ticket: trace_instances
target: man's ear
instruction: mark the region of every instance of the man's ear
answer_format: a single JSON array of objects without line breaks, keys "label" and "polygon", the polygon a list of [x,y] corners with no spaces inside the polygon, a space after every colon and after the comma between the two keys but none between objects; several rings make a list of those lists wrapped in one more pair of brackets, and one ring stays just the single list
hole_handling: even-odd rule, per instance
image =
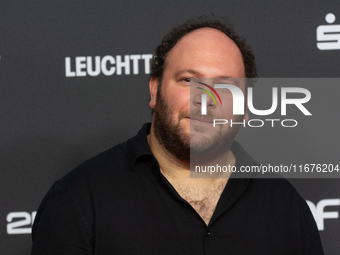
[{"label": "man's ear", "polygon": [[158,85],[158,79],[154,76],[152,76],[149,82],[150,99],[149,106],[153,109],[154,109],[156,105],[156,101]]}]

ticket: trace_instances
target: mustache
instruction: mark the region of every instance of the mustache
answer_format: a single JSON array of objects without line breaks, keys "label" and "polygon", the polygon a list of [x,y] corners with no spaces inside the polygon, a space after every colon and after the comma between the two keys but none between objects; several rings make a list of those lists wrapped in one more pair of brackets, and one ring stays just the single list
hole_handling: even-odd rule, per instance
[{"label": "mustache", "polygon": [[219,116],[215,115],[217,114],[212,112],[213,111],[208,110],[206,115],[202,115],[200,109],[195,110],[191,111],[190,112],[190,117],[195,118],[203,118],[212,120],[219,117]]},{"label": "mustache", "polygon": [[182,118],[187,118],[199,120],[203,120],[206,122],[210,122],[212,123],[214,119],[218,118],[217,116],[210,111],[208,110],[206,115],[201,115],[201,113],[200,109],[196,109],[198,110],[190,111],[186,111],[179,114],[179,120],[184,119]]}]

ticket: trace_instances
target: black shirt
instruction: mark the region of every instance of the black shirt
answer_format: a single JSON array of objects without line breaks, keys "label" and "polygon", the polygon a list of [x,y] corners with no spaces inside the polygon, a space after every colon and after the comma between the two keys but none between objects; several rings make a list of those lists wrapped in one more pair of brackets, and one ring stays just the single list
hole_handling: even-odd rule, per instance
[{"label": "black shirt", "polygon": [[[173,255],[184,254],[188,255],[257,254],[323,254],[321,243],[315,222],[305,201],[285,179],[229,179],[208,227],[197,213],[175,190],[161,173],[158,164],[149,147],[147,137],[150,131],[150,124],[145,124],[135,137],[104,152],[82,164],[53,185],[40,205],[33,228],[33,240],[32,255],[51,254],[65,255],[72,254],[98,254],[105,255],[122,254]],[[235,141],[231,149],[236,157],[237,166],[257,164]]]}]

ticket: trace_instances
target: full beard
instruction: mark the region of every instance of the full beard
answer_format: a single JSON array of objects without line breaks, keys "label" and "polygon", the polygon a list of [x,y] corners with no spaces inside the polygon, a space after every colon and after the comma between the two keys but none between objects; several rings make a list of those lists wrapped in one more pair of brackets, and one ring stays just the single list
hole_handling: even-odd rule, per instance
[{"label": "full beard", "polygon": [[[180,121],[185,118],[190,116],[190,114],[198,115],[199,113],[184,112],[180,113],[176,122],[173,122],[172,118],[173,114],[168,105],[162,96],[160,88],[158,88],[156,104],[154,111],[154,132],[157,139],[166,150],[183,163],[202,164],[213,161],[215,159],[220,157],[228,152],[241,125],[235,125],[225,130],[220,126],[215,128],[219,131],[217,131],[209,137],[206,137],[200,141],[194,141],[194,137],[185,133],[184,128],[180,125]],[[203,127],[190,123],[190,133],[204,132]],[[239,122],[243,120],[244,116],[242,115],[234,118],[232,122]],[[208,112],[207,117],[213,119],[212,114]]]},{"label": "full beard", "polygon": [[161,94],[161,89],[159,88],[157,92],[156,107],[155,105],[153,121],[154,127],[154,132],[157,139],[166,150],[179,160],[189,164],[190,160],[190,137],[188,136],[180,125],[180,120],[191,114],[189,112],[185,112],[181,113],[178,117],[177,123],[173,123],[171,116],[173,115],[168,105],[163,98]]}]

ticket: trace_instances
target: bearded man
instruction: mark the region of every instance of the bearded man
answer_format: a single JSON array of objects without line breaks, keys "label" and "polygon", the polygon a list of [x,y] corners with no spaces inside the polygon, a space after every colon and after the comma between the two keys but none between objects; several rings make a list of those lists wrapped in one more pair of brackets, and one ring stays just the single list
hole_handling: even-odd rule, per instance
[{"label": "bearded man", "polygon": [[[255,179],[250,177],[232,178],[234,173],[223,178],[191,178],[191,163],[211,163],[239,168],[245,165],[257,165],[256,161],[234,140],[240,125],[212,127],[212,118],[222,116],[235,122],[247,121],[248,115],[232,116],[232,99],[226,91],[220,91],[222,107],[207,100],[207,115],[201,115],[203,87],[211,87],[212,83],[224,83],[231,80],[243,80],[257,77],[254,56],[247,44],[229,27],[215,18],[200,17],[172,29],[157,48],[152,62],[151,78],[149,83],[150,95],[150,107],[154,109],[152,124],[145,124],[135,137],[106,151],[84,163],[54,184],[44,199],[38,211],[33,228],[33,240],[32,255],[43,254],[188,254],[200,255],[207,254],[323,254],[319,234],[314,220],[306,203],[293,187],[285,179]],[[236,86],[245,94],[248,82],[239,82]]]}]

